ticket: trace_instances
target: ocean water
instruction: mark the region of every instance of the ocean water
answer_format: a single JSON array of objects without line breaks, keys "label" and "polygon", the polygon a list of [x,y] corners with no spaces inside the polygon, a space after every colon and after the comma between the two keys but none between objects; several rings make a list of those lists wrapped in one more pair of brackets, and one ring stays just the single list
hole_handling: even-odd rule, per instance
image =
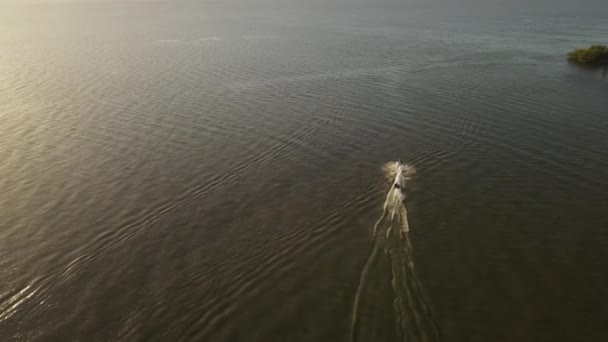
[{"label": "ocean water", "polygon": [[[577,68],[565,62],[565,54],[573,48],[608,42],[608,4],[601,0],[559,4],[549,0],[517,1],[277,1],[5,1],[0,4],[0,341],[608,341],[608,71]],[[382,166],[399,159],[417,169],[401,195],[387,181]]]}]

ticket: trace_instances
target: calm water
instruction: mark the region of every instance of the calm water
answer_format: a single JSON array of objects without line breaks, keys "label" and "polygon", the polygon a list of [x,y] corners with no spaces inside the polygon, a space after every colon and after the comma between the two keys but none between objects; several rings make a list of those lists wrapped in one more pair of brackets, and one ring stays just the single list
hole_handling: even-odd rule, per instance
[{"label": "calm water", "polygon": [[[64,1],[0,4],[0,341],[403,341],[596,341],[608,341],[608,79],[605,72],[578,69],[567,64],[563,55],[572,48],[608,41],[608,5],[602,0],[571,3],[461,0],[456,3],[421,1],[400,3],[260,3],[114,2]],[[385,226],[375,238],[372,228],[382,214],[388,187],[380,166],[399,157],[417,168],[406,203],[410,232],[406,246]],[[354,298],[360,299],[353,325]]]}]

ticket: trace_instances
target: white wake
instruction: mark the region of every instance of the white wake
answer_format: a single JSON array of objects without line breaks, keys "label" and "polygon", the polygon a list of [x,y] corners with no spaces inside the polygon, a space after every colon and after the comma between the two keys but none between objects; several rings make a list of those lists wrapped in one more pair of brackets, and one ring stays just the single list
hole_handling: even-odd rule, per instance
[{"label": "white wake", "polygon": [[361,320],[361,305],[368,298],[374,298],[373,291],[379,289],[365,289],[372,270],[380,260],[378,258],[379,251],[383,251],[385,256],[389,258],[391,272],[390,281],[393,292],[393,301],[397,334],[401,341],[435,341],[440,340],[440,333],[423,290],[422,285],[414,270],[413,250],[409,235],[410,230],[405,202],[411,182],[416,172],[414,167],[400,162],[387,162],[382,168],[389,183],[389,187],[383,207],[383,212],[373,228],[372,235],[372,245],[359,279],[359,283],[353,305],[351,328],[351,338],[353,342],[361,340],[366,341],[359,336],[366,326]]}]

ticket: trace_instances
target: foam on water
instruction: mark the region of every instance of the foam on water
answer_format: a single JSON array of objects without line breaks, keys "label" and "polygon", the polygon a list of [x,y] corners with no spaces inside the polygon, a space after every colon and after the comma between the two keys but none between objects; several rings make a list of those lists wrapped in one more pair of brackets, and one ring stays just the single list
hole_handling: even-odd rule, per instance
[{"label": "foam on water", "polygon": [[421,283],[414,269],[413,250],[409,235],[410,229],[407,216],[405,201],[409,185],[416,172],[414,167],[400,162],[387,162],[382,168],[387,179],[391,184],[384,203],[382,214],[374,226],[372,236],[372,246],[361,274],[353,305],[351,331],[351,341],[360,341],[360,329],[372,324],[361,324],[361,303],[365,300],[373,300],[373,292],[378,290],[366,288],[370,275],[370,271],[378,266],[381,261],[377,258],[380,250],[389,259],[391,274],[390,282],[393,292],[393,301],[397,334],[402,341],[435,341],[440,339],[440,333]]}]

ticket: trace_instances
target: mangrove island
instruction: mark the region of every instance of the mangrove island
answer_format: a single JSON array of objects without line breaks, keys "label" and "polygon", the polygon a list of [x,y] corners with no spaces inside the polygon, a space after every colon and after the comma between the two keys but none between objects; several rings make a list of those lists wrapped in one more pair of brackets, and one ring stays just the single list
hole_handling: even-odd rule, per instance
[{"label": "mangrove island", "polygon": [[589,66],[593,66],[608,65],[608,46],[602,45],[592,45],[591,47],[586,49],[584,48],[575,49],[568,54],[568,60],[573,63]]}]

